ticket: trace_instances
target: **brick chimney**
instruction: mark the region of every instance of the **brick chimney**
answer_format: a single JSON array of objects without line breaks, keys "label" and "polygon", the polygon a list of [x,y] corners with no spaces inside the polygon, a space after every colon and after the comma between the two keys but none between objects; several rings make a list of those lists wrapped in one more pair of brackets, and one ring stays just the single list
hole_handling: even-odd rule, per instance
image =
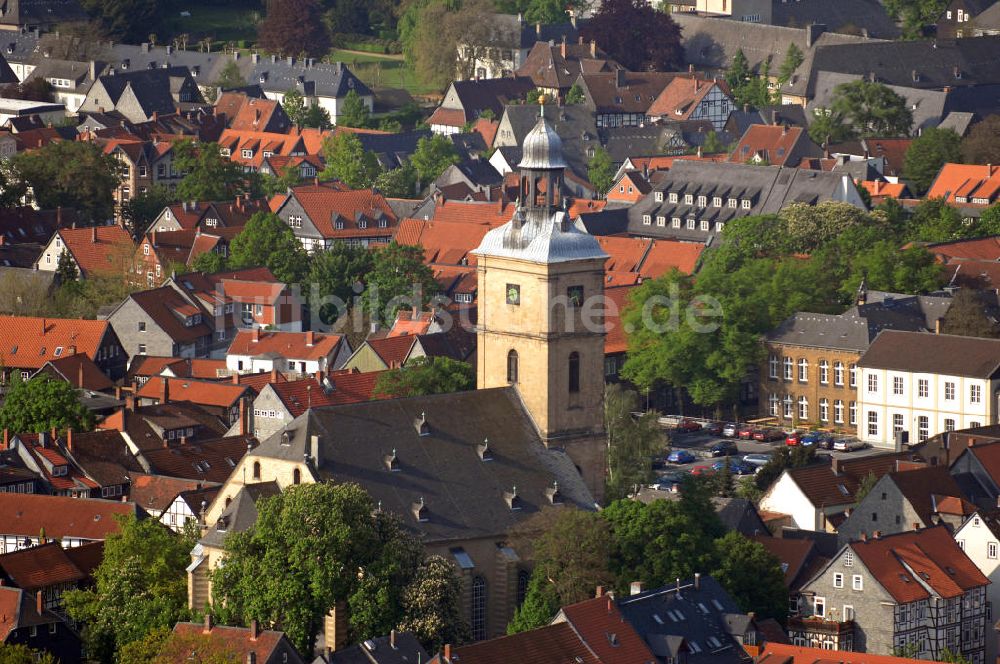
[{"label": "brick chimney", "polygon": [[240,433],[243,437],[249,435],[248,416],[246,402],[246,398],[240,399],[239,406]]},{"label": "brick chimney", "polygon": [[444,646],[444,658],[446,662],[451,662],[451,644],[447,642]]},{"label": "brick chimney", "polygon": [[46,319],[42,317],[41,322],[41,335],[44,336],[46,332]]},{"label": "brick chimney", "polygon": [[[9,445],[9,429],[5,428],[3,430],[3,450],[8,449]],[[998,497],[998,504],[1000,504],[1000,497]]]},{"label": "brick chimney", "polygon": [[97,230],[96,226],[92,226],[91,229],[91,241],[96,244],[98,241],[97,234]]},{"label": "brick chimney", "polygon": [[82,361],[78,368],[78,387],[83,390],[84,384],[84,367]]},{"label": "brick chimney", "polygon": [[562,40],[560,49],[561,57],[566,60],[567,54],[567,37],[565,34],[562,36]]},{"label": "brick chimney", "polygon": [[69,452],[73,452],[73,432],[72,428],[68,428],[66,435],[66,445]]},{"label": "brick chimney", "polygon": [[207,634],[211,632],[213,625],[213,619],[211,613],[205,613],[204,619],[203,632]]},{"label": "brick chimney", "polygon": [[237,385],[241,384],[240,383],[240,375],[239,373],[235,373],[231,375],[232,383],[232,384]]},{"label": "brick chimney", "polygon": [[162,396],[161,403],[168,403],[169,399],[169,380],[166,376],[161,378],[162,384]]},{"label": "brick chimney", "polygon": [[307,347],[311,347],[315,345],[315,337],[313,331],[306,331],[306,340],[305,342]]},{"label": "brick chimney", "polygon": [[250,641],[256,641],[258,637],[259,633],[259,627],[257,619],[252,619],[250,625]]},{"label": "brick chimney", "polygon": [[590,51],[591,57],[596,57],[597,48],[595,40],[591,40],[590,43]]},{"label": "brick chimney", "polygon": [[255,327],[252,331],[252,343],[258,343],[260,339],[260,332],[259,328]]}]

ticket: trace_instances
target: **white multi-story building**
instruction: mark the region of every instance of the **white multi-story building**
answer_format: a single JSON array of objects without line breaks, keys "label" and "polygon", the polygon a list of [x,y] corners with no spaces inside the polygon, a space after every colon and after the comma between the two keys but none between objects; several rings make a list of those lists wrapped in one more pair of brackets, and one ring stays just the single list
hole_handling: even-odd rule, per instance
[{"label": "white multi-story building", "polygon": [[1000,391],[1000,340],[901,331],[883,330],[862,357],[859,364],[861,374],[858,383],[858,438],[877,447],[894,447],[899,435],[913,444],[943,432],[997,423],[997,396]]},{"label": "white multi-story building", "polygon": [[[994,606],[1000,606],[1000,522],[993,515],[977,513],[969,517],[954,533],[954,537],[959,546],[978,568],[991,582],[986,591],[987,615],[992,616]],[[997,638],[987,638],[986,643],[986,651],[985,662],[996,662],[998,647]]]}]

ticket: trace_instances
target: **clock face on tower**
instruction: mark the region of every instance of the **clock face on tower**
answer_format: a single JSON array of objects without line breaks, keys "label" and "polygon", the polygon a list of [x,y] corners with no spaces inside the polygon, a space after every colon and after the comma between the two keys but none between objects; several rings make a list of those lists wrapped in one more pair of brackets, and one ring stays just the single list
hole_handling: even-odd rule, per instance
[{"label": "clock face on tower", "polygon": [[506,304],[516,305],[520,305],[520,286],[516,284],[507,284],[506,289]]}]

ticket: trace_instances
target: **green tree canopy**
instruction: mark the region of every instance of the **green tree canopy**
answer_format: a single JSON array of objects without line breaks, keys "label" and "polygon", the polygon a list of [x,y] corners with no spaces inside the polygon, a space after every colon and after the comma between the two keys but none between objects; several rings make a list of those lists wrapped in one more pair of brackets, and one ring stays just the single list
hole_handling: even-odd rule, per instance
[{"label": "green tree canopy", "polygon": [[81,403],[77,390],[66,381],[53,379],[47,374],[40,374],[28,380],[22,380],[18,372],[13,372],[12,381],[3,404],[0,408],[0,428],[20,433],[43,432],[55,428],[59,430],[73,429],[77,431],[88,431],[92,428],[94,420],[93,414]]},{"label": "green tree canopy", "polygon": [[114,208],[113,192],[121,180],[120,165],[114,157],[104,154],[95,143],[83,141],[56,141],[34,150],[19,153],[11,160],[24,185],[30,186],[39,207],[45,209],[60,207],[74,208],[86,223],[103,223],[112,217]]},{"label": "green tree canopy", "polygon": [[842,142],[853,138],[855,134],[853,128],[847,124],[840,113],[828,108],[819,108],[814,110],[813,120],[808,129],[809,136],[818,145],[825,146]]},{"label": "green tree canopy", "polygon": [[653,478],[652,460],[655,455],[664,451],[666,440],[652,412],[637,418],[631,414],[639,409],[638,395],[632,390],[626,390],[618,383],[606,385],[604,404],[604,420],[608,443],[608,476],[606,494],[611,499],[624,498],[633,492],[635,486],[648,484]]},{"label": "green tree canopy", "polygon": [[174,203],[177,199],[169,188],[161,185],[155,185],[147,191],[139,193],[123,203],[121,207],[121,212],[126,227],[134,239],[138,241],[146,232],[150,225],[167,206]]},{"label": "green tree canopy", "polygon": [[905,153],[903,175],[912,185],[915,193],[921,195],[926,192],[945,163],[961,161],[961,137],[953,130],[934,127],[924,130],[911,144]]},{"label": "green tree canopy", "polygon": [[281,102],[281,106],[293,124],[301,127],[304,126],[304,120],[306,109],[306,104],[302,93],[293,88],[285,93]]},{"label": "green tree canopy", "polygon": [[[373,266],[373,257],[371,252],[365,248],[348,244],[337,240],[328,250],[316,253],[310,260],[307,281],[319,299],[311,304],[320,307],[319,312],[324,321],[331,322],[338,316],[338,306],[323,301],[328,298],[335,298],[346,308],[350,306],[353,297],[358,294],[355,290],[356,285],[363,284]],[[310,291],[310,299],[314,295]]]},{"label": "green tree canopy", "polygon": [[885,0],[884,5],[887,13],[902,24],[904,37],[911,39],[916,39],[922,37],[924,27],[936,23],[948,4],[947,0]]},{"label": "green tree canopy", "polygon": [[64,248],[60,253],[56,270],[56,276],[59,283],[64,285],[69,284],[73,284],[79,278],[79,272],[74,261],[68,252]]},{"label": "green tree canopy", "polygon": [[524,20],[529,24],[536,24],[540,23],[544,25],[548,24],[565,23],[567,20],[565,1],[561,0],[530,0],[524,14]]},{"label": "green tree canopy", "polygon": [[256,212],[248,221],[244,228],[231,242],[228,266],[232,269],[239,269],[263,266],[268,268],[279,280],[288,284],[301,282],[308,267],[306,252],[289,227],[276,214],[265,212]]},{"label": "green tree canopy", "polygon": [[381,192],[384,196],[394,198],[413,198],[417,195],[416,188],[417,177],[415,170],[409,162],[402,166],[382,172],[375,180],[373,186]]},{"label": "green tree canopy", "polygon": [[380,173],[380,167],[374,154],[365,151],[357,135],[349,132],[341,132],[325,139],[322,148],[326,164],[325,170],[320,175],[326,179],[337,178],[353,189],[358,189],[370,187]]},{"label": "green tree canopy", "polygon": [[717,563],[712,572],[713,578],[720,583],[744,613],[753,611],[759,619],[774,618],[783,624],[787,616],[788,604],[788,592],[780,560],[768,551],[761,543],[753,541],[737,531],[732,531],[715,541],[715,555]]},{"label": "green tree canopy", "polygon": [[578,84],[574,83],[570,88],[567,93],[565,101],[566,105],[575,105],[584,103],[585,97],[582,87]]},{"label": "green tree canopy", "polygon": [[89,589],[69,591],[63,595],[68,615],[83,624],[83,638],[90,656],[101,661],[112,661],[113,655],[128,644],[145,639],[154,629],[168,629],[186,615],[187,589],[185,568],[189,563],[193,538],[180,537],[153,519],[138,520],[132,515],[119,518],[120,530],[105,539],[103,559],[94,574],[95,586]]},{"label": "green tree canopy", "polygon": [[972,164],[995,164],[1000,163],[1000,115],[991,114],[973,126],[963,140],[961,148],[964,162]]},{"label": "green tree canopy", "polygon": [[227,268],[227,262],[225,257],[218,253],[210,251],[201,254],[195,258],[192,264],[192,270],[209,274],[225,271]]},{"label": "green tree canopy", "polygon": [[602,0],[597,10],[581,32],[586,40],[593,39],[611,58],[620,63],[629,71],[676,71],[683,66],[684,60],[680,28],[667,12],[660,11],[644,0]]},{"label": "green tree canopy", "polygon": [[246,80],[243,76],[235,60],[230,60],[222,69],[219,74],[219,78],[215,81],[215,86],[223,90],[239,88],[246,86]]},{"label": "green tree canopy", "polygon": [[429,652],[437,652],[445,644],[461,643],[469,639],[469,630],[460,611],[462,604],[462,583],[455,574],[453,565],[440,556],[432,555],[427,557],[417,570],[415,576],[404,590],[402,597],[403,618],[399,625],[400,630],[411,631]]},{"label": "green tree canopy", "polygon": [[988,314],[987,304],[982,297],[981,293],[968,288],[962,288],[956,292],[944,317],[941,326],[941,333],[973,337],[990,338],[1000,338],[1000,327],[992,320]]},{"label": "green tree canopy", "polygon": [[616,170],[609,154],[603,147],[598,147],[588,162],[588,179],[595,189],[599,196],[605,196],[614,183],[614,176]]},{"label": "green tree canopy", "polygon": [[804,56],[800,48],[794,42],[790,42],[783,61],[779,70],[779,81],[782,83],[789,81],[797,68],[801,65],[804,60]]},{"label": "green tree canopy", "polygon": [[909,136],[913,121],[913,117],[905,99],[884,84],[867,81],[863,79],[837,85],[834,89],[831,109],[843,118],[852,129],[855,135],[881,137]]},{"label": "green tree canopy", "polygon": [[370,124],[370,111],[358,93],[352,89],[347,94],[342,104],[341,111],[337,118],[337,123],[342,126],[360,128],[367,128]]},{"label": "green tree canopy", "polygon": [[433,181],[449,166],[460,161],[455,144],[445,136],[436,134],[429,138],[426,137],[419,139],[416,149],[411,157],[410,162],[413,167],[420,182],[425,185]]},{"label": "green tree canopy", "polygon": [[469,363],[445,357],[420,357],[412,360],[402,367],[397,368],[384,372],[379,376],[375,386],[374,393],[392,397],[408,397],[470,390],[475,388],[475,369]]},{"label": "green tree canopy", "polygon": [[177,170],[186,174],[176,188],[176,199],[188,201],[213,201],[230,199],[243,191],[244,174],[240,165],[222,156],[218,143],[205,143],[195,144],[187,139],[173,144],[174,164]]},{"label": "green tree canopy", "polygon": [[416,307],[421,310],[425,308],[431,298],[437,295],[440,287],[434,279],[432,270],[424,262],[423,248],[412,245],[403,245],[393,242],[386,246],[377,248],[373,268],[368,274],[364,296],[364,307],[369,314],[383,325],[389,325],[395,320],[396,314],[400,309]]},{"label": "green tree canopy", "polygon": [[47,652],[32,649],[24,645],[0,642],[0,664],[58,664],[54,656]]},{"label": "green tree canopy", "polygon": [[146,40],[150,27],[159,25],[162,18],[161,10],[165,7],[157,0],[83,0],[82,6],[97,22],[104,36],[131,43],[139,43]]}]

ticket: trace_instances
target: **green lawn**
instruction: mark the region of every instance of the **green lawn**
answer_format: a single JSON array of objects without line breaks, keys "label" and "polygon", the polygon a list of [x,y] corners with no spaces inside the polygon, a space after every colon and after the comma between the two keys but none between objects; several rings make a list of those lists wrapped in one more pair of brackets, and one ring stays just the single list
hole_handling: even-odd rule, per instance
[{"label": "green lawn", "polygon": [[[206,37],[211,37],[214,42],[227,42],[243,40],[252,41],[256,39],[256,26],[261,17],[261,11],[235,7],[191,5],[186,7],[180,6],[170,12],[164,22],[167,29],[174,35],[186,33],[190,35],[189,48],[200,39]],[[190,16],[179,16],[182,11],[190,12]]]},{"label": "green lawn", "polygon": [[438,92],[435,88],[421,84],[412,69],[407,66],[405,62],[399,59],[374,54],[351,52],[336,49],[330,52],[330,58],[344,63],[364,82],[369,86],[375,88],[382,88],[386,87],[406,89],[411,95],[420,95]]}]

